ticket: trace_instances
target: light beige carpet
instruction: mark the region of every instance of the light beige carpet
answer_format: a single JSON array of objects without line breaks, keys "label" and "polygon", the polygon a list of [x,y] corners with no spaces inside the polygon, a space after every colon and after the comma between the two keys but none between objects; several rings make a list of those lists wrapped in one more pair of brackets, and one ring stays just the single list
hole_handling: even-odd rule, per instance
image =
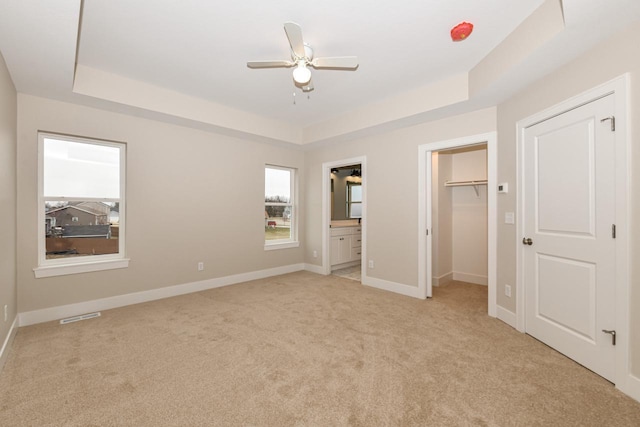
[{"label": "light beige carpet", "polygon": [[435,290],[434,300],[422,301],[366,287],[350,280],[301,272],[103,312],[102,317],[62,326],[55,322],[20,328],[0,380],[0,426],[333,426],[424,425],[533,426],[640,426],[640,404],[617,391],[611,384],[530,337],[486,315],[486,287],[456,283]]}]

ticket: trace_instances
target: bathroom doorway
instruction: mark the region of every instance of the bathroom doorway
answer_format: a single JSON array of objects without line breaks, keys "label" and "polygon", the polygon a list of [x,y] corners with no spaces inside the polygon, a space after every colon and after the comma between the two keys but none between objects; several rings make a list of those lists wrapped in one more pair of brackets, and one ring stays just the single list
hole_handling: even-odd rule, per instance
[{"label": "bathroom doorway", "polygon": [[334,274],[363,283],[366,278],[366,271],[363,267],[366,249],[366,157],[359,157],[324,163],[323,167],[323,270],[325,274]]}]

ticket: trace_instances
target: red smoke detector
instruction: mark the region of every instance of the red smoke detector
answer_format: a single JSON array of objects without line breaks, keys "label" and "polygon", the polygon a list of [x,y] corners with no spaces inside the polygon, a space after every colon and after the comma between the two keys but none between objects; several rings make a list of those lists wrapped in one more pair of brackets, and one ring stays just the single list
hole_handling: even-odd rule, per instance
[{"label": "red smoke detector", "polygon": [[473,24],[465,22],[462,22],[451,29],[451,37],[453,41],[460,41],[464,40],[472,33],[473,29]]}]

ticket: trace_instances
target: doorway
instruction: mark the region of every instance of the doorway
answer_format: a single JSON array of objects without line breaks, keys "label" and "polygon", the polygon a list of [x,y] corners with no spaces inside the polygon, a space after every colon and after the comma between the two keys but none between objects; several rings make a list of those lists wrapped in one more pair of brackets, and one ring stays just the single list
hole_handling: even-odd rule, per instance
[{"label": "doorway", "polygon": [[330,232],[331,236],[330,253],[331,271],[333,275],[361,282],[362,257],[361,253],[362,243],[361,223],[362,219],[362,177],[360,164],[353,164],[344,166],[332,167],[330,172],[331,180],[331,213]]},{"label": "doorway", "polygon": [[366,270],[362,264],[362,260],[366,259],[366,213],[367,209],[366,190],[366,157],[358,157],[323,163],[322,175],[323,197],[322,224],[323,246],[322,269],[324,274],[328,275],[337,270],[344,270],[338,274],[363,283],[367,280]]},{"label": "doorway", "polygon": [[487,275],[488,297],[488,314],[496,318],[496,240],[497,213],[496,200],[496,162],[497,158],[496,147],[496,132],[476,135],[450,140],[435,142],[419,146],[419,221],[418,228],[419,232],[418,265],[418,292],[420,298],[432,298],[433,274],[433,194],[432,157],[433,153],[442,150],[450,150],[480,144],[486,144],[487,156],[487,173],[486,177],[487,193]]},{"label": "doorway", "polygon": [[487,180],[486,143],[436,151],[432,152],[432,240],[432,286],[444,286],[453,281],[457,281],[486,286],[488,282],[487,239]]}]

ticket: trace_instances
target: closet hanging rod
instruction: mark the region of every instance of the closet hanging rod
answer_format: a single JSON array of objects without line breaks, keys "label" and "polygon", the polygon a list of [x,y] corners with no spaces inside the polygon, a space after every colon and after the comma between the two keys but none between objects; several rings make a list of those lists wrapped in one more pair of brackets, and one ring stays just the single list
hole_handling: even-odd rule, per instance
[{"label": "closet hanging rod", "polygon": [[480,197],[480,195],[478,187],[480,185],[487,185],[487,180],[474,180],[470,181],[447,181],[443,184],[447,187],[471,186],[472,186],[478,198]]},{"label": "closet hanging rod", "polygon": [[487,184],[487,180],[474,180],[470,181],[446,181],[443,185],[447,187],[462,186],[470,186],[485,185]]}]

